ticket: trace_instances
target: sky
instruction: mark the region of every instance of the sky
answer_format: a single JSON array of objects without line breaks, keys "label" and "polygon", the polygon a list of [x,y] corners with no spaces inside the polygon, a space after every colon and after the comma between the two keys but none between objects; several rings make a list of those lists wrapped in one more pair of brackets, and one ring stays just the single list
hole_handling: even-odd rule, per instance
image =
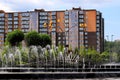
[{"label": "sky", "polygon": [[[6,12],[11,12],[15,11],[15,12],[19,11],[23,12],[24,11],[33,11],[35,9],[42,9],[40,8],[47,10],[61,10],[72,9],[72,7],[77,7],[75,8],[81,7],[83,9],[95,9],[103,13],[102,14],[102,15],[105,21],[105,27],[104,25],[105,33],[105,39],[112,41],[113,40],[117,40],[119,39],[120,41],[120,21],[119,23],[120,17],[120,0],[0,0],[0,10],[4,10]],[[107,35],[108,37],[108,38],[106,37]],[[111,36],[114,35],[113,37]]]}]

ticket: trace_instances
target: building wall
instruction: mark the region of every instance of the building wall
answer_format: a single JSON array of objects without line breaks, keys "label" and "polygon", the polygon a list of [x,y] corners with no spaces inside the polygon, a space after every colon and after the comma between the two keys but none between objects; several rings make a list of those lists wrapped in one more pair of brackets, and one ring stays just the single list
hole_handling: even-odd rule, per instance
[{"label": "building wall", "polygon": [[69,13],[69,44],[74,50],[77,46],[78,48],[78,11],[76,10],[70,10]]},{"label": "building wall", "polygon": [[[7,33],[17,29],[21,30],[25,33],[31,30],[34,30],[39,32],[40,33],[48,34],[50,35],[52,39],[52,43],[54,46],[58,46],[58,44],[61,44],[66,46],[69,47],[71,46],[74,50],[76,47],[80,48],[78,47],[84,46],[86,49],[86,51],[89,47],[92,48],[96,49],[98,52],[102,52],[104,49],[103,44],[104,46],[104,20],[102,17],[102,13],[98,11],[94,10],[84,10],[80,8],[73,8],[72,10],[54,11],[46,11],[42,9],[33,11],[19,12],[5,12],[0,10],[0,45],[3,45],[6,37]],[[86,24],[86,26],[82,27],[80,25],[82,24]],[[46,26],[44,26],[44,23],[46,23]]]},{"label": "building wall", "polygon": [[0,46],[3,46],[4,44],[4,38],[5,34],[4,36],[5,25],[4,27],[5,21],[5,14],[2,10],[0,13]]},{"label": "building wall", "polygon": [[85,14],[87,21],[86,20],[87,25],[88,39],[88,46],[89,48],[93,48],[96,49],[96,10],[89,10],[85,11]]},{"label": "building wall", "polygon": [[64,16],[65,16],[64,11],[57,11],[56,20],[56,41],[57,41],[56,45],[62,44],[60,45],[65,45],[65,30],[64,19],[65,21]]},{"label": "building wall", "polygon": [[30,11],[30,28],[29,26],[30,30],[32,30],[39,32],[38,31],[38,12],[36,12],[32,11],[31,13]]}]

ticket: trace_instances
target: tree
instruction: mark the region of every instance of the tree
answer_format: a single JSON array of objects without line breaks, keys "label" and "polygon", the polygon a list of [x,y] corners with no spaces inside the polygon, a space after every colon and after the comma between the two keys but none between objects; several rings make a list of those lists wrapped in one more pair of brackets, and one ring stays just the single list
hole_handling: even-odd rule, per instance
[{"label": "tree", "polygon": [[19,30],[14,30],[16,31],[13,31],[7,34],[7,36],[6,41],[12,46],[18,46],[20,42],[24,39],[24,33],[23,32]]},{"label": "tree", "polygon": [[28,32],[25,36],[25,41],[27,44],[27,46],[36,45],[36,46],[40,45],[40,46],[44,47],[49,44],[51,44],[51,39],[49,35],[47,34],[39,34],[39,33],[35,31],[30,31],[32,32]]},{"label": "tree", "polygon": [[102,64],[103,63],[109,62],[110,55],[106,50],[104,53],[103,51],[101,55],[100,55],[102,60]]},{"label": "tree", "polygon": [[32,32],[28,32],[25,36],[25,41],[27,45],[27,46],[36,45],[40,45],[41,39],[40,35],[38,35],[40,34],[35,31],[30,31]]},{"label": "tree", "polygon": [[47,34],[40,34],[41,40],[40,46],[41,45],[43,47],[45,47],[47,45],[51,45],[51,39],[49,35]]}]

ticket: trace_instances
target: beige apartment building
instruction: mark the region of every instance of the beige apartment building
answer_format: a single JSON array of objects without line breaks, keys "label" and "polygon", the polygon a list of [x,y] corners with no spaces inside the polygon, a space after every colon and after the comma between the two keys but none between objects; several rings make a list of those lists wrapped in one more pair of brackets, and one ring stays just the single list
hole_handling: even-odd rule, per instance
[{"label": "beige apartment building", "polygon": [[17,29],[21,30],[25,33],[31,30],[34,30],[40,33],[45,33],[50,35],[52,39],[52,45],[57,46],[60,44],[61,44],[67,47],[71,46],[73,49],[82,47],[83,45],[87,51],[88,48],[93,48],[99,52],[103,52],[104,50],[104,19],[102,18],[102,14],[101,12],[94,9],[93,10],[77,8],[73,8],[69,10],[53,11],[46,11],[43,9],[35,9],[34,11],[18,12],[6,12],[2,10],[0,10],[0,46],[3,46],[7,33],[13,31]]}]

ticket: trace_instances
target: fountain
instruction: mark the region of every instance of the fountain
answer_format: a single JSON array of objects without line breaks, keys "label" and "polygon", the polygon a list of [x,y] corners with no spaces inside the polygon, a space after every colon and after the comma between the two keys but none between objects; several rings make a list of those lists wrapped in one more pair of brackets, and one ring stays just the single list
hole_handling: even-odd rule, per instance
[{"label": "fountain", "polygon": [[[7,46],[2,49],[1,47],[0,52],[1,52],[0,57],[0,67],[1,65],[0,71],[1,71],[0,76],[2,75],[1,73],[3,72],[7,72],[3,75],[8,75],[8,74],[13,75],[17,74],[19,75],[15,75],[19,78],[23,76],[28,78],[33,77],[37,78],[43,76],[43,74],[51,77],[52,76],[57,77],[58,75],[60,76],[59,78],[64,76],[65,75],[69,77],[68,75],[72,76],[73,78],[76,77],[83,77],[79,75],[92,75],[96,74],[101,76],[103,71],[104,73],[105,69],[101,67],[103,67],[103,65],[97,66],[99,65],[94,65],[91,69],[91,67],[86,68],[85,60],[86,58],[80,56],[77,52],[75,55],[72,51],[68,53],[67,49],[65,48],[64,48],[60,50],[59,47],[52,47],[48,45],[47,46],[43,48],[40,46],[34,46],[18,48],[18,47],[11,48]],[[120,71],[120,65],[115,66],[115,69],[113,64],[109,69],[108,69],[106,65],[106,69],[109,71],[116,70]],[[106,72],[105,74],[110,74]],[[117,74],[116,72],[115,74]],[[99,72],[96,72],[97,71]],[[36,77],[37,76],[39,77]]]}]

